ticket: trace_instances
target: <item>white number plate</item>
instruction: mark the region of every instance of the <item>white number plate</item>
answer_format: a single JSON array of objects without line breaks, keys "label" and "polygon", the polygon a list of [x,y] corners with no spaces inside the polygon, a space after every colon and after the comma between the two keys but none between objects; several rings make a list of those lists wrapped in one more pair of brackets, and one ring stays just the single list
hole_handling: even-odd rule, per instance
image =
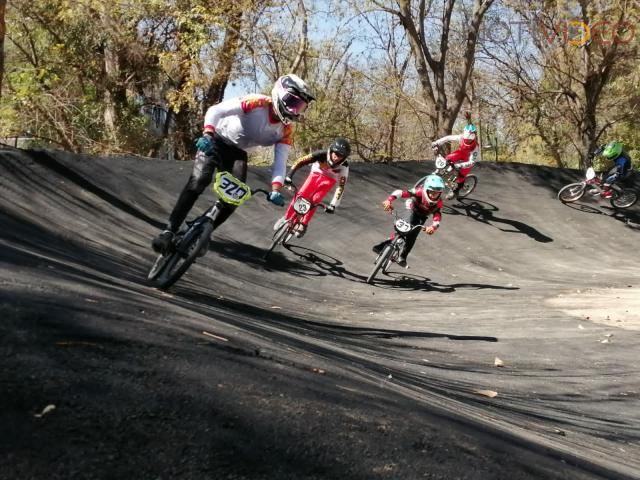
[{"label": "white number plate", "polygon": [[298,197],[294,202],[293,207],[294,211],[295,211],[299,214],[303,215],[307,213],[311,208],[311,203],[307,200],[301,197]]},{"label": "white number plate", "polygon": [[445,167],[447,163],[446,159],[441,156],[438,156],[435,163],[436,168],[441,169]]},{"label": "white number plate", "polygon": [[216,179],[213,188],[215,192],[222,201],[230,204],[239,206],[249,199],[251,196],[251,192],[250,187],[240,180],[236,178],[229,172],[217,172]]},{"label": "white number plate", "polygon": [[398,219],[395,223],[395,227],[399,232],[404,233],[408,232],[412,229],[411,224],[402,219]]}]

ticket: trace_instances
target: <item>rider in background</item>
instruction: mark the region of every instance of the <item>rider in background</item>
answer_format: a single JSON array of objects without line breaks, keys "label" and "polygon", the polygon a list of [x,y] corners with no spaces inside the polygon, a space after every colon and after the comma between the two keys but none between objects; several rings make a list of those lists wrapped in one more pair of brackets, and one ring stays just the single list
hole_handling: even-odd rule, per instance
[{"label": "rider in background", "polygon": [[[301,196],[314,204],[320,203],[333,187],[338,184],[330,205],[324,210],[331,215],[339,205],[342,197],[348,176],[349,170],[347,159],[351,152],[351,146],[347,139],[338,137],[334,141],[327,150],[317,150],[298,159],[285,178],[285,184],[292,184],[294,174],[301,168],[312,163],[311,170],[304,183],[297,192],[297,196]],[[295,235],[300,239],[304,234],[317,208],[313,208],[303,216]],[[292,207],[296,198],[292,199],[284,216],[278,220],[274,226],[275,231],[286,221],[297,215]]]},{"label": "rider in background", "polygon": [[[422,185],[408,190],[397,190],[391,193],[388,197],[382,204],[384,210],[390,213],[394,210],[392,204],[397,198],[411,199],[411,212],[410,217],[406,220],[413,226],[420,224],[425,224],[429,216],[432,215],[432,223],[428,226],[424,225],[422,230],[430,235],[434,234],[439,227],[442,216],[441,211],[444,203],[440,197],[445,188],[444,180],[440,176],[432,174],[426,177]],[[407,236],[402,250],[397,261],[397,265],[405,267],[407,264],[406,260],[415,243],[420,231],[419,229],[414,229]],[[373,250],[376,254],[380,254],[385,247],[393,240],[396,232],[392,232],[390,238],[374,246]]]},{"label": "rider in background", "polygon": [[[197,151],[193,170],[170,215],[166,229],[153,240],[152,245],[155,252],[164,253],[170,250],[174,236],[180,227],[199,196],[212,181],[215,170],[228,171],[241,181],[246,181],[248,156],[246,149],[258,146],[274,146],[274,155],[272,167],[272,190],[268,197],[269,201],[279,206],[284,206],[284,198],[280,192],[286,170],[287,159],[292,142],[294,129],[292,123],[299,120],[309,104],[314,98],[305,82],[293,73],[278,78],[273,87],[271,97],[259,94],[253,94],[224,101],[209,108],[205,114],[203,135],[196,142]],[[234,212],[235,206],[219,201],[219,214],[213,227],[218,227]]]},{"label": "rider in background", "polygon": [[630,155],[625,151],[622,143],[615,141],[603,146],[596,150],[596,154],[601,153],[602,157],[613,163],[613,165],[604,177],[602,197],[607,198],[611,198],[613,191],[613,186],[618,182],[628,176],[631,171],[632,164]]},{"label": "rider in background", "polygon": [[459,148],[446,156],[447,160],[454,164],[454,168],[457,170],[458,174],[456,181],[456,187],[453,192],[456,196],[464,184],[466,176],[471,172],[474,164],[478,161],[479,147],[477,140],[477,127],[470,123],[465,126],[462,134],[445,136],[437,140],[432,143],[432,148],[436,151],[438,146],[448,142],[459,142]]}]

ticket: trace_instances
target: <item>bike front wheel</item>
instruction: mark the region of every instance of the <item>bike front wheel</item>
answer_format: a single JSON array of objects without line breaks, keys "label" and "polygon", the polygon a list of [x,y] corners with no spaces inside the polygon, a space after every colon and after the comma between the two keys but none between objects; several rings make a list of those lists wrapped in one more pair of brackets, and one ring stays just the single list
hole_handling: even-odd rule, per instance
[{"label": "bike front wheel", "polygon": [[290,239],[293,234],[293,226],[291,221],[286,221],[277,229],[273,235],[271,244],[269,248],[263,257],[266,260],[276,247],[277,245],[281,243],[284,245]]},{"label": "bike front wheel", "polygon": [[583,182],[570,184],[565,186],[558,192],[557,197],[561,202],[565,203],[569,203],[574,202],[580,199],[585,194],[586,186]]},{"label": "bike front wheel", "polygon": [[638,201],[638,196],[633,190],[625,189],[620,192],[615,192],[610,201],[611,205],[615,208],[625,209],[632,206]]},{"label": "bike front wheel", "polygon": [[458,192],[457,195],[458,198],[464,198],[473,192],[477,185],[478,180],[475,175],[469,174],[465,179],[464,185],[462,187]]},{"label": "bike front wheel", "polygon": [[371,284],[376,275],[382,267],[387,268],[390,262],[394,248],[396,248],[391,244],[386,246],[383,250],[378,256],[375,262],[372,270],[366,281],[367,284]]},{"label": "bike front wheel", "polygon": [[[160,255],[149,273],[149,278],[152,279],[159,288],[164,289],[168,288],[174,284],[189,268],[194,262],[202,249],[208,244],[209,238],[213,230],[213,224],[209,222],[191,227],[180,240],[176,246],[175,251],[167,255]],[[152,273],[156,274],[152,278]]]}]

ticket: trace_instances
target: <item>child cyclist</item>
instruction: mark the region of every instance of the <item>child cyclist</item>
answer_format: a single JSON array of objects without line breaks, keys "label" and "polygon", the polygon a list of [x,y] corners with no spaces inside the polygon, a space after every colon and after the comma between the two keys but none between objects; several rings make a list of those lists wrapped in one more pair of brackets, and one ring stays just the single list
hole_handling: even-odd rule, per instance
[{"label": "child cyclist", "polygon": [[[432,215],[432,222],[429,226],[424,225],[422,229],[426,233],[430,235],[434,234],[439,227],[442,216],[441,211],[444,203],[440,197],[445,187],[444,180],[439,176],[433,174],[428,176],[420,186],[407,190],[397,190],[391,193],[388,197],[382,204],[384,210],[391,213],[393,210],[392,202],[399,198],[411,199],[411,213],[407,220],[412,226],[421,224],[425,224],[429,216]],[[408,265],[406,260],[416,241],[420,231],[419,229],[413,229],[406,237],[405,243],[397,261],[397,265],[405,267]],[[393,240],[395,233],[394,231],[389,238],[374,246],[373,250],[376,254],[380,254],[385,247]]]},{"label": "child cyclist", "polygon": [[609,169],[604,178],[604,189],[601,195],[605,198],[611,198],[613,194],[613,190],[618,182],[626,178],[631,172],[632,163],[630,155],[625,151],[622,143],[614,141],[597,149],[595,153],[600,154],[614,165]]},{"label": "child cyclist", "polygon": [[[336,138],[327,150],[317,150],[298,159],[285,178],[285,184],[291,184],[293,177],[298,170],[307,165],[312,164],[311,171],[304,183],[296,194],[308,200],[313,204],[320,203],[330,190],[337,184],[336,190],[329,206],[324,210],[331,215],[339,205],[347,181],[349,170],[347,159],[351,151],[350,142],[344,138]],[[302,217],[300,225],[295,233],[296,237],[301,238],[305,233],[309,223],[315,213],[316,208],[313,208]],[[293,208],[294,198],[290,203],[284,216],[278,220],[274,226],[275,231],[286,221],[293,218],[296,214]]]},{"label": "child cyclist", "polygon": [[446,156],[447,160],[454,164],[454,168],[458,171],[458,175],[454,192],[456,196],[464,184],[466,177],[471,171],[474,165],[478,160],[479,146],[477,140],[477,130],[475,125],[468,123],[465,127],[462,134],[456,135],[448,135],[437,140],[432,143],[432,148],[436,151],[438,146],[448,142],[459,142],[459,148]]}]

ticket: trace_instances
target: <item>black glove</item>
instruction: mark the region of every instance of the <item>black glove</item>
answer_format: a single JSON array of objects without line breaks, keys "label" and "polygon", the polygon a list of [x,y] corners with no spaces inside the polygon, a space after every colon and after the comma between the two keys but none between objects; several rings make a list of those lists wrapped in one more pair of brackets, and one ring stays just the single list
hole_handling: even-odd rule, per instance
[{"label": "black glove", "polygon": [[330,205],[325,208],[325,212],[329,214],[333,214],[335,210],[335,206],[331,205]]},{"label": "black glove", "polygon": [[284,179],[284,185],[291,185],[293,183],[292,180],[291,174],[287,174]]}]

